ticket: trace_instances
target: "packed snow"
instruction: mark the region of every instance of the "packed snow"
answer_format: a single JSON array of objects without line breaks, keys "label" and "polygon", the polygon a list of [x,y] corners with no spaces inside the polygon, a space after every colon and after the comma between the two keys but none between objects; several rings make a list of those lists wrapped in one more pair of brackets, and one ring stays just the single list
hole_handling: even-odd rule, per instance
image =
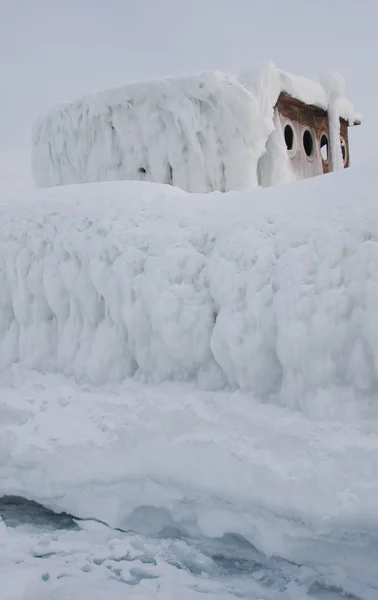
[{"label": "packed snow", "polygon": [[[330,108],[334,119],[344,118],[352,124],[357,119],[353,106],[345,97],[343,80],[338,76],[324,77],[324,85],[280,71],[270,64],[264,69],[243,74],[239,77],[217,72],[206,72],[184,78],[173,78],[142,83],[131,83],[119,88],[88,95],[74,102],[60,105],[38,120],[33,130],[32,160],[34,177],[38,187],[115,180],[142,180],[170,184],[191,192],[231,191],[276,184],[279,172],[279,183],[292,179],[292,168],[284,157],[278,168],[276,164],[278,154],[270,155],[269,145],[276,146],[278,140],[275,132],[282,127],[274,118],[274,109],[281,91],[325,110]],[[286,156],[286,148],[282,137],[280,156]],[[263,160],[263,177],[259,178],[262,168],[258,163]],[[339,149],[339,137],[335,147]],[[275,139],[269,143],[272,134]]]},{"label": "packed snow", "polygon": [[377,163],[285,186],[234,193],[190,194],[176,188],[144,182],[117,182],[65,187],[4,196],[0,201],[0,494],[0,600],[72,600],[134,597],[148,599],[242,598],[254,600],[341,600],[347,594],[354,600],[376,600],[378,593],[378,406],[377,402],[378,344],[376,335],[378,212],[375,197]]}]

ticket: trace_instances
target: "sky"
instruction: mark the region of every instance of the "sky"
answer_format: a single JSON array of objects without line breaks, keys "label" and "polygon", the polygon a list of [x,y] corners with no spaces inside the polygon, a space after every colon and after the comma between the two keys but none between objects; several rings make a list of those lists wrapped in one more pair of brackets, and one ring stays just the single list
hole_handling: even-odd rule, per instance
[{"label": "sky", "polygon": [[354,128],[351,134],[351,164],[358,164],[378,155],[377,140],[376,100],[378,93],[376,66],[378,62],[378,0],[0,0],[0,190],[33,184],[30,163],[31,129],[35,120],[54,104],[72,100],[89,92],[118,86],[130,81],[215,69],[235,73],[271,60],[280,68],[296,74],[316,78],[328,70],[342,73],[347,85],[347,94],[363,117],[363,126]]}]

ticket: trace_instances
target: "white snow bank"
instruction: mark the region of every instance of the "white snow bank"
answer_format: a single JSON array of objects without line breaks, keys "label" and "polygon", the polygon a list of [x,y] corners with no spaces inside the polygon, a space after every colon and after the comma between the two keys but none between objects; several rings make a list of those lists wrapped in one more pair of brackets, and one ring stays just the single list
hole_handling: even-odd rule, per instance
[{"label": "white snow bank", "polygon": [[[276,184],[277,172],[272,177],[266,176],[260,181],[258,177],[258,161],[264,155],[269,137],[278,126],[273,121],[273,114],[279,95],[284,92],[304,102],[328,110],[334,92],[330,77],[324,79],[327,85],[285,73],[270,64],[262,70],[244,73],[240,78],[217,72],[206,72],[184,78],[173,78],[143,83],[130,83],[120,88],[88,95],[74,102],[54,107],[46,116],[38,120],[33,130],[32,159],[34,177],[38,187],[113,180],[142,180],[172,184],[189,192],[229,191]],[[353,123],[356,117],[353,107],[342,94],[337,104],[332,104],[335,113]],[[281,183],[288,180],[291,170],[283,159]],[[269,169],[278,170],[273,160],[269,159]],[[280,160],[276,153],[274,159]]]},{"label": "white snow bank", "polygon": [[345,172],[281,187],[242,193],[191,195],[168,186],[133,182],[108,183],[35,191],[26,196],[4,198],[0,204],[0,371],[16,363],[41,371],[59,372],[98,384],[121,380],[134,375],[147,381],[195,379],[201,386],[214,389],[229,385],[253,392],[257,397],[300,409],[320,418],[335,414],[377,414],[376,394],[378,375],[377,299],[378,295],[378,210],[376,202],[376,163],[361,170]]},{"label": "white snow bank", "polygon": [[[151,386],[132,381],[105,391],[88,386],[80,387],[61,376],[23,375],[22,370],[14,368],[0,383],[0,494],[16,495],[35,500],[56,511],[65,511],[77,517],[99,519],[113,526],[161,539],[177,531],[200,544],[202,537],[215,538],[231,532],[242,535],[266,557],[281,557],[276,566],[283,568],[281,594],[272,590],[255,597],[287,600],[296,597],[304,598],[314,582],[337,587],[364,600],[375,600],[378,586],[378,517],[376,507],[378,488],[378,419],[356,420],[348,423],[311,421],[296,411],[257,402],[252,396],[236,392],[199,392],[193,384],[174,383]],[[81,543],[83,555],[69,560],[80,567],[97,557],[116,560],[117,547],[95,547],[84,538]],[[56,535],[55,542],[46,543],[42,536],[39,553],[58,553]],[[49,570],[52,576],[68,569],[54,555]],[[250,586],[258,575],[256,566],[249,576]],[[134,565],[130,562],[123,566],[127,574]],[[264,581],[275,578],[269,569]],[[321,596],[337,600],[341,595]],[[127,553],[120,548],[119,560]],[[291,595],[288,581],[295,585]],[[9,557],[11,545],[10,538],[7,544]],[[291,570],[282,560],[291,562]],[[301,570],[293,573],[293,564]],[[67,556],[67,546],[60,549]],[[158,553],[160,564],[164,555]]]}]

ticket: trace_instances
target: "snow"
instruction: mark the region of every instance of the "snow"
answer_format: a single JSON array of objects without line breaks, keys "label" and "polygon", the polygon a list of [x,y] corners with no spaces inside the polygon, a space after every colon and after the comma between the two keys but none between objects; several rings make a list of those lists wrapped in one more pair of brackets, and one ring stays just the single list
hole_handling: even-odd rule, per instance
[{"label": "snow", "polygon": [[[191,600],[205,593],[214,598],[249,598],[253,600],[340,600],[345,593],[358,600],[377,600],[378,520],[378,414],[377,395],[378,344],[376,335],[378,212],[375,197],[377,163],[366,166],[284,186],[233,193],[189,194],[175,187],[141,182],[117,182],[63,187],[2,196],[0,210],[0,499],[0,545],[1,600],[68,600],[133,597]],[[39,514],[35,505],[19,507],[14,497],[35,501],[54,512]]]},{"label": "snow", "polygon": [[[334,92],[332,81],[336,82],[336,89],[340,90],[340,76],[324,77],[322,83],[291,75],[279,70],[271,63],[263,69],[243,73],[240,77],[217,72],[204,72],[192,76],[140,83],[130,83],[120,88],[91,94],[71,103],[59,105],[37,121],[33,130],[32,161],[34,177],[38,187],[116,180],[143,180],[174,185],[190,192],[232,191],[254,187],[273,185],[277,182],[277,173],[270,175],[275,168],[275,160],[284,155],[285,145],[281,142],[281,151],[271,156],[266,150],[269,139],[281,125],[274,118],[274,109],[281,91],[325,110],[331,107],[337,117],[341,116],[353,124],[357,117],[353,107],[343,94],[338,97],[338,103],[333,102]],[[279,167],[281,183],[292,179],[290,166],[285,158]],[[259,181],[259,159],[264,159],[264,177]]]}]

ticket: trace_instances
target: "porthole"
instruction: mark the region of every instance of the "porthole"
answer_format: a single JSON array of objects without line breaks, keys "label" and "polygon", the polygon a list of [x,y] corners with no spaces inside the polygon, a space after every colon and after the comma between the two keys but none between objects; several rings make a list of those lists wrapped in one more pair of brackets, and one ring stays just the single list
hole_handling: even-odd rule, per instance
[{"label": "porthole", "polygon": [[291,125],[287,124],[284,129],[284,135],[286,146],[288,151],[290,151],[293,149],[294,141],[294,133],[293,129]]},{"label": "porthole", "polygon": [[146,169],[144,167],[140,167],[139,170],[140,173],[145,174],[146,174]]},{"label": "porthole", "polygon": [[344,165],[346,165],[347,161],[347,150],[345,140],[341,137],[340,136],[341,151]]},{"label": "porthole", "polygon": [[327,135],[323,134],[321,137],[320,142],[320,151],[323,162],[327,163],[328,161],[328,151],[329,153],[328,144],[328,139]]},{"label": "porthole", "polygon": [[310,130],[306,129],[303,134],[303,147],[308,158],[311,158],[313,154],[314,146],[313,138],[312,134]]}]

